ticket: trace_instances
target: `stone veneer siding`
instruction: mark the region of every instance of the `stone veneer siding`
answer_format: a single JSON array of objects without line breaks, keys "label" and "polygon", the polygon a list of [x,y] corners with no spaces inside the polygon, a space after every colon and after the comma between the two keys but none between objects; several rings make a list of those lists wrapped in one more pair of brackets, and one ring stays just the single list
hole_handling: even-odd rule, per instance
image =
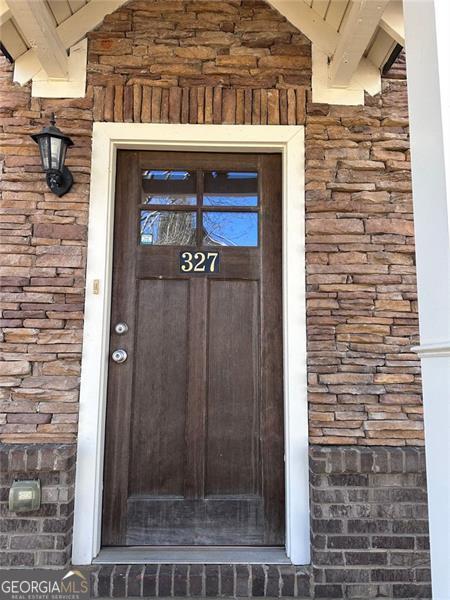
[{"label": "stone veneer siding", "polygon": [[410,165],[406,82],[404,78],[404,55],[390,78],[382,79],[382,93],[374,97],[367,96],[365,107],[349,107],[308,104],[306,126],[306,189],[308,357],[310,442],[319,444],[406,445],[423,445],[423,435],[420,366],[417,356],[410,349],[418,340],[418,322]]},{"label": "stone veneer siding", "polygon": [[[306,169],[308,361],[311,442],[320,444],[419,445],[423,443],[420,373],[417,357],[410,350],[418,336],[406,88],[401,61],[397,63],[379,95],[366,98],[366,107],[329,106],[310,103],[310,42],[262,0],[187,1],[153,2],[134,0],[104,19],[103,25],[89,35],[88,81],[86,98],[67,100],[30,98],[30,86],[20,87],[12,83],[12,67],[2,58],[0,82],[0,176],[1,278],[0,441],[6,443],[73,442],[76,436],[83,316],[92,121],[306,124]],[[76,145],[68,151],[67,163],[76,178],[72,191],[60,199],[49,192],[42,173],[37,148],[28,135],[40,129],[54,108],[61,129],[72,136]]]}]

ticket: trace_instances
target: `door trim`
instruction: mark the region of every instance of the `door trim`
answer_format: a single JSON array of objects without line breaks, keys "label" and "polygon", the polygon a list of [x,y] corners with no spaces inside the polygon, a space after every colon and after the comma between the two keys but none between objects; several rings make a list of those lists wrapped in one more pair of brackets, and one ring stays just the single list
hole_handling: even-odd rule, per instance
[{"label": "door trim", "polygon": [[195,125],[116,123],[97,123],[93,125],[90,198],[87,255],[86,292],[81,379],[72,561],[79,565],[89,565],[100,552],[105,424],[110,322],[116,157],[118,149],[229,152],[278,152],[282,153],[283,211],[283,332],[286,508],[286,552],[293,564],[310,564],[308,448],[308,429],[306,349],[304,167],[304,126],[246,125]]}]

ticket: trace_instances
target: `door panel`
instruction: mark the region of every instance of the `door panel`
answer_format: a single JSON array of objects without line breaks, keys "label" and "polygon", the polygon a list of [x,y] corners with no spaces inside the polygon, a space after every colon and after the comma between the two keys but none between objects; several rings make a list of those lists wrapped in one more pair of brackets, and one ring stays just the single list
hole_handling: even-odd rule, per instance
[{"label": "door panel", "polygon": [[257,494],[259,487],[257,468],[259,461],[259,407],[257,383],[259,334],[258,285],[255,281],[229,281],[210,281],[208,349],[209,379],[207,409],[208,418],[206,472],[206,495],[247,495]]},{"label": "door panel", "polygon": [[[128,360],[121,365],[110,361],[107,410],[102,544],[109,545],[280,545],[284,543],[284,487],[281,304],[281,161],[279,155],[224,154],[118,151],[112,307],[111,351],[121,346],[128,352]],[[180,271],[180,252],[218,251],[221,266],[217,273],[187,273]],[[121,336],[114,331],[116,322],[126,322],[130,329]]]},{"label": "door panel", "polygon": [[213,539],[213,545],[264,545],[264,513],[263,500],[259,498],[220,498],[204,500],[184,499],[154,499],[132,498],[129,500],[127,545],[211,545]]},{"label": "door panel", "polygon": [[184,473],[178,466],[184,462],[185,396],[187,376],[188,344],[188,282],[184,280],[140,280],[138,293],[136,342],[132,426],[132,451],[130,463],[129,486],[130,495],[150,494],[182,496],[184,491]]}]

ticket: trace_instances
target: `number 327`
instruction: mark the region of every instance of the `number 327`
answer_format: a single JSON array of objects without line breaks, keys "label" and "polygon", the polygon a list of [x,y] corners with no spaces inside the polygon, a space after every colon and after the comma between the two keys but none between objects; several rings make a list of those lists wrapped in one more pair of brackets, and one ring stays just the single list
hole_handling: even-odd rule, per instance
[{"label": "number 327", "polygon": [[214,273],[219,271],[219,252],[197,252],[193,253],[187,251],[180,254],[180,267],[181,271],[187,273],[191,272],[198,273]]}]

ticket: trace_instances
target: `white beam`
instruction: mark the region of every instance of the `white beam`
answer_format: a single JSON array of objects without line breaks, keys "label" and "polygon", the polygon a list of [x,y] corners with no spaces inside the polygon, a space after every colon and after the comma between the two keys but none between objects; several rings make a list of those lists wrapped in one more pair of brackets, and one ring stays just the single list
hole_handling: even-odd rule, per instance
[{"label": "white beam", "polygon": [[85,38],[70,48],[70,53],[68,63],[68,75],[67,79],[52,79],[47,77],[44,71],[39,72],[33,79],[32,84],[32,97],[49,98],[79,98],[84,97],[86,86],[87,44],[87,39]]},{"label": "white beam", "polygon": [[5,24],[11,17],[11,13],[8,6],[6,2],[6,0],[0,0],[0,26]]},{"label": "white beam", "polygon": [[113,12],[128,0],[92,0],[76,12],[57,27],[57,31],[60,36],[62,41],[67,49],[76,43],[90,31],[99,25],[103,20],[106,15]]},{"label": "white beam", "polygon": [[389,0],[352,0],[342,30],[339,35],[339,40],[330,64],[329,70],[330,86],[343,88],[347,87],[358,66],[361,59],[379,23],[381,17]]},{"label": "white beam", "polygon": [[308,6],[304,0],[268,0],[268,3],[287,19],[293,25],[299,29],[305,35],[323,52],[330,56],[332,55],[336,47],[339,37],[337,31],[331,26],[314,10]]},{"label": "white beam", "polygon": [[28,43],[35,53],[42,67],[49,77],[58,78],[65,78],[68,72],[67,55],[66,49],[57,33],[54,19],[46,3],[42,0],[7,0],[12,16],[17,23],[24,35]]},{"label": "white beam", "polygon": [[27,51],[27,47],[24,42],[23,39],[10,18],[5,23],[1,25],[0,38],[3,45],[6,49],[9,55],[14,59],[22,54]]},{"label": "white beam", "polygon": [[[56,31],[62,43],[66,50],[70,48],[83,38],[87,33],[99,25],[105,16],[113,12],[128,0],[92,0],[57,27]],[[39,72],[41,67],[36,59],[35,51],[31,49],[17,59],[15,63],[14,80],[22,85],[31,79]],[[15,3],[18,0],[8,0]]]},{"label": "white beam", "polygon": [[446,0],[425,1],[407,0],[404,4],[409,107],[410,115],[414,212],[416,247],[420,330],[421,345],[418,350],[421,357],[422,371],[426,453],[433,599],[450,599],[450,572],[448,561],[450,554],[450,71],[448,67],[450,52],[450,37],[447,30],[450,19],[450,2]]},{"label": "white beam", "polygon": [[387,6],[380,21],[380,27],[394,39],[399,44],[403,46],[405,45],[405,32],[403,12],[403,5],[402,0],[391,0]]},{"label": "white beam", "polygon": [[313,102],[348,106],[353,105],[364,105],[365,90],[373,96],[381,91],[381,81],[380,70],[368,60],[363,58],[360,62],[347,87],[343,88],[330,87],[328,76],[328,58],[326,54],[318,49],[313,43],[312,48],[312,98]]}]

